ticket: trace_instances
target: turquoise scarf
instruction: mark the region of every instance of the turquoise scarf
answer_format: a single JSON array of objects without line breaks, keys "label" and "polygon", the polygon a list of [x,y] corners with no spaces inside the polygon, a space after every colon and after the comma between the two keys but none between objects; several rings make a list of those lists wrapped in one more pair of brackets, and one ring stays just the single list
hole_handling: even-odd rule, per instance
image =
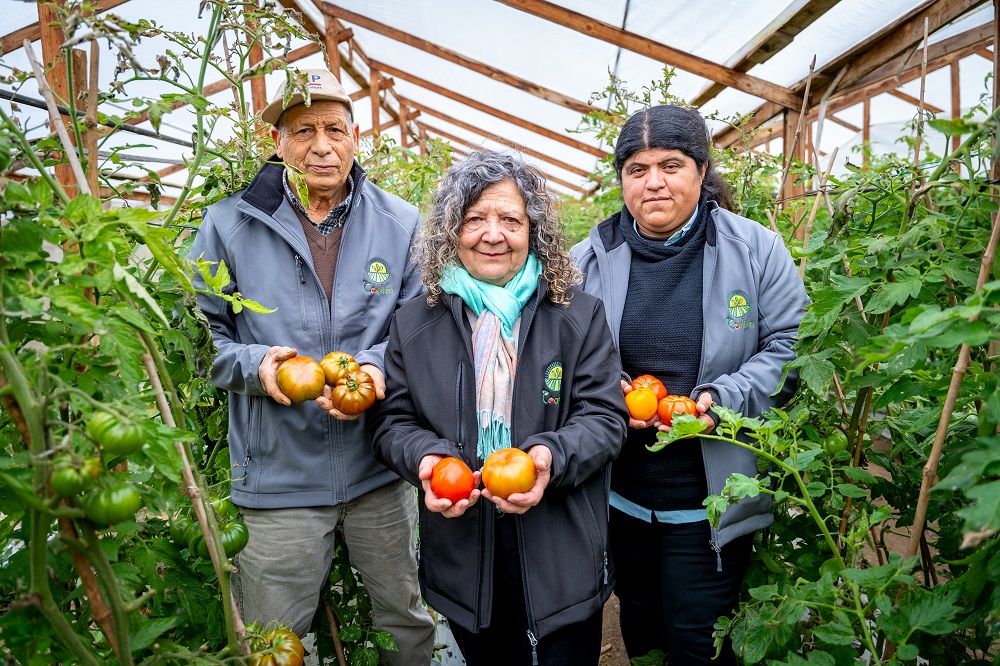
[{"label": "turquoise scarf", "polygon": [[534,253],[529,253],[524,266],[505,286],[499,287],[474,279],[463,266],[451,265],[445,269],[440,284],[442,290],[460,297],[478,318],[473,331],[473,347],[476,382],[478,437],[477,453],[482,460],[494,451],[511,446],[511,413],[513,384],[516,370],[516,344],[513,338],[513,326],[531,295],[535,293],[541,271],[541,264]]}]

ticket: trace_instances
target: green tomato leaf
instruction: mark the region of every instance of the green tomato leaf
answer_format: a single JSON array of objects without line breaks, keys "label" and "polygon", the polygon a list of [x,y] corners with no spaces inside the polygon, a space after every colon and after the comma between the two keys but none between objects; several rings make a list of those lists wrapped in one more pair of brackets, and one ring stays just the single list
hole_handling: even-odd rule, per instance
[{"label": "green tomato leaf", "polygon": [[814,636],[821,641],[831,645],[850,645],[856,638],[854,631],[850,626],[843,625],[838,622],[831,622],[816,626],[813,630]]},{"label": "green tomato leaf", "polygon": [[121,285],[123,285],[126,291],[137,298],[145,304],[156,318],[162,323],[164,327],[169,327],[169,321],[156,302],[142,284],[127,270],[116,262],[113,266],[112,273],[115,280]]}]

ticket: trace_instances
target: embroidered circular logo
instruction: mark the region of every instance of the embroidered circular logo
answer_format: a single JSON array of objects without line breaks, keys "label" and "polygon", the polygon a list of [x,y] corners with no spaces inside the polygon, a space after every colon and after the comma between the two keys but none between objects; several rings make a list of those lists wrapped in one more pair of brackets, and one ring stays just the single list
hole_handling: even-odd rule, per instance
[{"label": "embroidered circular logo", "polygon": [[749,299],[748,295],[744,292],[736,290],[730,294],[728,300],[728,308],[730,315],[733,319],[740,319],[746,316],[750,310]]},{"label": "embroidered circular logo", "polygon": [[381,259],[375,258],[370,261],[367,270],[367,276],[370,281],[375,284],[380,284],[385,282],[389,279],[390,274],[386,265]]},{"label": "embroidered circular logo", "polygon": [[546,373],[544,382],[547,388],[553,392],[559,392],[561,389],[561,385],[563,373],[562,365],[559,361],[551,363],[546,370]]}]

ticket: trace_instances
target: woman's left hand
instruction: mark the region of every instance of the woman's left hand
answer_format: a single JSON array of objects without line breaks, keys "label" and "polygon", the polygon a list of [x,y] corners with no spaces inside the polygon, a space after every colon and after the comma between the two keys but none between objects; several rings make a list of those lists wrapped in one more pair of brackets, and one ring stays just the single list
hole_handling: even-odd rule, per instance
[{"label": "woman's left hand", "polygon": [[431,488],[430,483],[434,466],[445,456],[434,454],[428,454],[421,459],[418,470],[418,477],[421,482],[424,493],[424,504],[428,511],[439,513],[448,518],[455,518],[464,514],[469,508],[475,504],[481,493],[478,488],[482,472],[474,471],[474,488],[469,498],[453,503],[448,499],[437,496]]},{"label": "woman's left hand", "polygon": [[551,451],[547,446],[539,444],[534,446],[527,450],[527,454],[534,460],[536,469],[536,478],[535,483],[531,489],[524,493],[513,493],[506,500],[492,495],[486,488],[482,489],[482,496],[495,504],[506,513],[522,514],[540,502],[550,479],[552,459]]}]

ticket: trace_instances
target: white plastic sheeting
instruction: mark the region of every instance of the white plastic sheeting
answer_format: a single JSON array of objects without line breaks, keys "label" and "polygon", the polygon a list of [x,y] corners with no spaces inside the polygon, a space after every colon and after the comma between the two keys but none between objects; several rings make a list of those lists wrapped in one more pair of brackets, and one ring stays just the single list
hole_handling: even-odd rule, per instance
[{"label": "white plastic sheeting", "polygon": [[[336,5],[529,81],[585,102],[607,85],[612,71],[633,91],[661,78],[664,64],[491,0],[337,0]],[[802,0],[559,0],[558,5],[716,63],[732,62],[746,44],[792,5],[803,6]],[[560,133],[578,127],[580,114],[420,50],[346,22],[368,56],[481,103]],[[922,4],[922,0],[842,0],[767,62],[752,68],[749,74],[786,87],[804,79],[814,54],[819,68]],[[598,158],[396,77],[394,92],[508,141],[523,145],[589,172]],[[198,0],[132,0],[111,10],[129,20],[150,19],[168,28],[196,33],[205,29],[206,18],[198,18]],[[986,90],[984,80],[991,67],[987,59],[974,55],[962,62],[961,107],[973,107]],[[764,100],[729,88],[702,107],[702,111],[726,116],[755,109]],[[903,123],[915,114],[914,106],[883,94],[872,103],[872,123]],[[35,4],[15,0],[0,0],[3,34],[37,21]],[[178,160],[184,151],[179,147],[122,135],[112,141],[137,146],[129,151]],[[459,137],[474,146],[504,147],[498,143],[424,113],[418,121]],[[982,8],[931,37],[934,42],[992,20],[992,8],[988,2]],[[950,113],[950,84],[944,72],[928,77],[927,100]],[[710,81],[678,70],[670,92],[692,100]],[[855,133],[828,121],[824,126],[822,151],[857,141]],[[180,137],[189,136],[192,113],[181,109],[167,116],[162,131]],[[29,67],[22,50],[0,56],[0,73]],[[557,166],[528,157],[544,171],[566,181],[583,184],[583,178]],[[136,55],[151,66],[163,43],[145,39]],[[354,105],[362,130],[371,126],[371,107],[367,97]],[[296,2],[322,28],[324,17],[310,0]],[[114,62],[107,51],[102,51],[102,83],[111,79]],[[322,67],[322,56],[317,54],[296,63],[302,67]],[[41,112],[25,111],[21,115],[41,128],[45,122]],[[860,113],[845,109],[840,117],[860,126]],[[576,139],[606,149],[586,134],[566,134]],[[148,94],[154,87],[139,83],[127,90]],[[268,95],[278,87],[278,74],[267,78]],[[31,82],[18,92],[37,98],[37,90]],[[350,92],[359,87],[345,75],[345,85]],[[367,75],[367,68],[355,57],[359,71]],[[380,122],[387,123],[390,117],[383,111]],[[398,128],[388,132],[398,140]],[[771,146],[780,151],[780,139]]]}]

